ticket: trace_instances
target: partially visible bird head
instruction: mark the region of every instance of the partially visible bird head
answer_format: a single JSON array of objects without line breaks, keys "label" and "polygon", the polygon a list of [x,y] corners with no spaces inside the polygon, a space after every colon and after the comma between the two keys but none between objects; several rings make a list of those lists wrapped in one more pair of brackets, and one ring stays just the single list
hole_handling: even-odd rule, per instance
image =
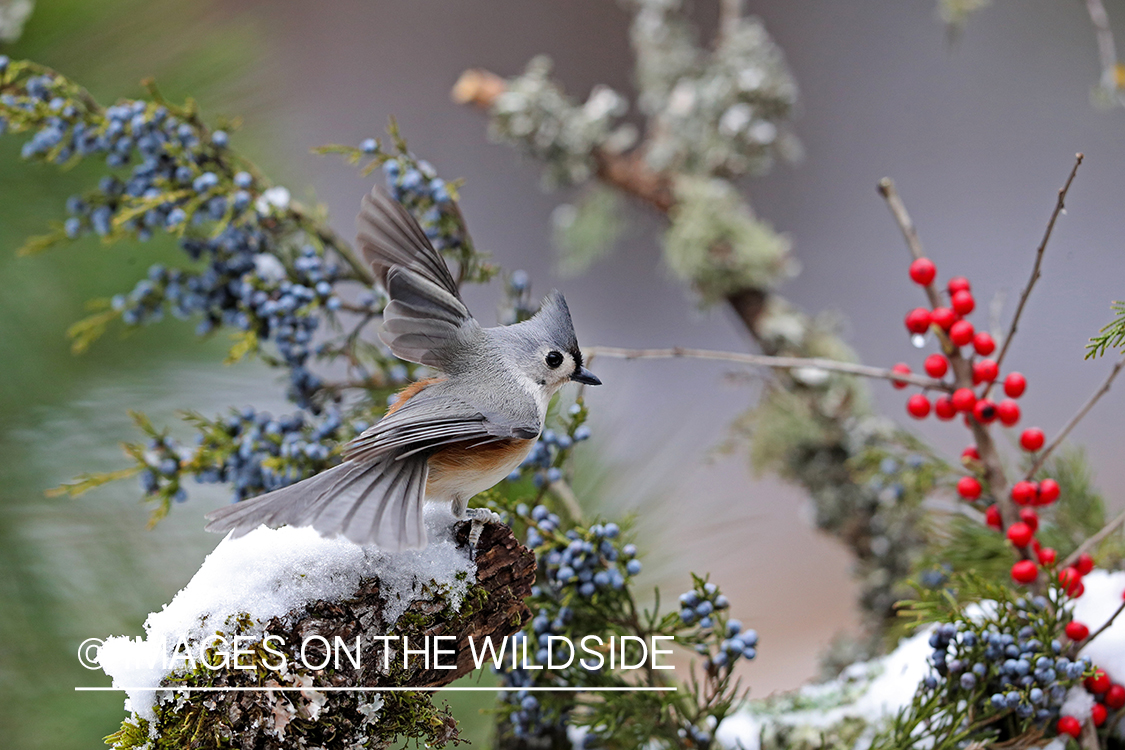
[{"label": "partially visible bird head", "polygon": [[592,385],[600,385],[601,381],[585,367],[582,353],[579,347],[568,308],[562,294],[555,290],[544,299],[539,311],[527,321],[501,329],[511,336],[517,350],[516,368],[551,393],[569,381]]}]

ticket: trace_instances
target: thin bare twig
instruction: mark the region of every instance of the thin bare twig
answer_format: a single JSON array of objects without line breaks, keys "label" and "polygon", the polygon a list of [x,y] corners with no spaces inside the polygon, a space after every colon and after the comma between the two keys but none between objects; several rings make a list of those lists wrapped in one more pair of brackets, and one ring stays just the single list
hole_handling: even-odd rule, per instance
[{"label": "thin bare twig", "polygon": [[[884,199],[904,236],[908,248],[913,258],[918,259],[924,257],[922,246],[915,226],[903,202],[898,194],[893,179],[886,177],[881,179],[877,185],[877,190]],[[939,302],[935,293],[931,297],[931,303],[933,307],[937,307]]]},{"label": "thin bare twig", "polygon": [[743,11],[743,0],[720,0],[719,6],[720,12],[719,34],[718,37],[719,44],[730,40],[742,17]]},{"label": "thin bare twig", "polygon": [[1116,518],[1108,523],[1100,530],[1088,538],[1063,561],[1060,567],[1065,568],[1075,564],[1080,556],[1096,548],[1102,541],[1119,528],[1125,525],[1125,511]]},{"label": "thin bare twig", "polygon": [[925,388],[950,392],[953,386],[942,381],[919,375],[894,372],[888,369],[822,358],[787,357],[678,347],[658,349],[633,349],[597,346],[584,349],[589,355],[628,359],[657,359],[682,358],[725,361],[781,369],[806,368],[840,372],[865,377],[908,383]]},{"label": "thin bare twig", "polygon": [[1030,480],[1043,466],[1050,455],[1061,443],[1072,430],[1086,415],[1103,395],[1109,391],[1114,380],[1125,365],[1125,357],[1117,362],[1107,378],[1082,407],[1039,455],[1037,459],[1027,473],[1026,478]]},{"label": "thin bare twig", "polygon": [[1105,623],[1090,635],[1083,643],[1083,645],[1087,645],[1100,635],[1104,631],[1111,627],[1116,618],[1125,610],[1125,600],[1122,603]]},{"label": "thin bare twig", "polygon": [[[1065,199],[1076,173],[1084,158],[1083,153],[1078,153],[1075,158],[1075,162],[1064,185],[1058,192],[1057,202],[1048,222],[1044,235],[1037,249],[1035,260],[1030,278],[1022,292],[1015,312],[1007,334],[1002,341],[1001,348],[996,360],[997,365],[1001,366],[1017,329],[1021,315],[1032,289],[1040,276],[1041,262],[1058,216],[1065,208]],[[992,383],[985,390],[985,397],[991,389]]]},{"label": "thin bare twig", "polygon": [[1105,91],[1112,94],[1117,90],[1117,58],[1114,39],[1107,13],[1103,4],[1102,0],[1086,0],[1085,5],[1095,32],[1099,56],[1099,62],[1102,70],[1100,84]]}]

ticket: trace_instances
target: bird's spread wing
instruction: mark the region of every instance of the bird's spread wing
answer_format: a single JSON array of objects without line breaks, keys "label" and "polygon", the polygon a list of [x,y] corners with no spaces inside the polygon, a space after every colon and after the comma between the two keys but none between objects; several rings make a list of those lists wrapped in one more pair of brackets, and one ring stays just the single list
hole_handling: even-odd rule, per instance
[{"label": "bird's spread wing", "polygon": [[388,456],[373,463],[346,462],[308,479],[255,498],[237,503],[208,514],[207,531],[232,533],[236,538],[262,525],[274,528],[282,526],[311,526],[323,536],[343,536],[358,544],[375,544],[389,551],[424,547],[428,541],[422,513],[428,469],[425,457],[417,456],[400,462]]},{"label": "bird's spread wing", "polygon": [[344,463],[301,482],[208,514],[208,530],[240,536],[260,526],[311,526],[325,536],[342,535],[359,544],[374,543],[389,551],[426,546],[426,534],[421,510],[428,476],[428,458],[431,452],[450,443],[465,443],[472,446],[508,439],[532,439],[538,436],[541,426],[533,402],[510,409],[511,415],[473,407],[435,387],[427,387],[346,446]]},{"label": "bird's spread wing", "polygon": [[431,394],[424,390],[398,409],[364,432],[345,447],[345,458],[350,461],[370,461],[392,453],[400,460],[453,443],[483,444],[508,439],[535,439],[542,428],[532,403],[518,415],[477,408],[444,393]]},{"label": "bird's spread wing", "polygon": [[461,298],[456,284],[443,258],[434,248],[419,225],[405,208],[377,186],[363,201],[357,219],[358,245],[391,299],[384,311],[384,323],[380,336],[395,355],[403,359],[444,370],[456,356],[458,345],[478,327]]}]

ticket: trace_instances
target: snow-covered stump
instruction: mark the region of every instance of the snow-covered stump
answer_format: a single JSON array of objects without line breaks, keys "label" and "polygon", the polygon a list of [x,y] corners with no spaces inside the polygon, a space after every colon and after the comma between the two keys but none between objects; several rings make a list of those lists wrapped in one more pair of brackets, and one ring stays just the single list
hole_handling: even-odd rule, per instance
[{"label": "snow-covered stump", "polygon": [[472,560],[467,545],[469,523],[453,524],[447,511],[426,509],[431,544],[424,550],[390,554],[341,540],[325,540],[309,529],[259,529],[241,538],[224,540],[171,603],[145,621],[146,639],[108,638],[100,651],[99,664],[128,695],[125,707],[131,714],[108,740],[116,748],[240,748],[260,750],[301,747],[334,749],[380,748],[412,736],[439,747],[457,737],[457,725],[446,709],[434,706],[429,692],[360,690],[354,688],[440,687],[475,669],[488,636],[497,645],[520,629],[531,614],[523,603],[535,580],[535,558],[501,523],[486,526]]}]

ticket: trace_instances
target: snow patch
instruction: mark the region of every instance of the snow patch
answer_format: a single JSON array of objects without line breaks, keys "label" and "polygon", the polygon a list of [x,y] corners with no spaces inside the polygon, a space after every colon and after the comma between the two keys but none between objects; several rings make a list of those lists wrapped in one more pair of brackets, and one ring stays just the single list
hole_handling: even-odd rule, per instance
[{"label": "snow patch", "polygon": [[[1074,619],[1087,625],[1092,633],[1101,628],[1121,605],[1125,594],[1125,572],[1110,572],[1102,570],[1094,570],[1082,578],[1086,593],[1074,602]],[[1081,655],[1089,656],[1093,664],[1101,668],[1117,683],[1125,683],[1125,615],[1122,615],[1107,629],[1080,651]]]},{"label": "snow patch", "polygon": [[259,528],[237,539],[225,538],[209,555],[189,583],[161,611],[150,614],[145,622],[145,638],[107,637],[98,655],[99,667],[113,679],[113,686],[127,689],[126,709],[150,721],[155,720],[154,706],[158,697],[168,699],[173,692],[135,689],[156,687],[174,668],[185,665],[183,658],[170,660],[166,669],[165,656],[176,652],[176,646],[185,641],[198,658],[198,644],[218,631],[229,632],[228,619],[246,613],[253,621],[246,634],[260,635],[263,623],[318,600],[338,600],[353,595],[362,579],[378,578],[385,604],[384,617],[390,628],[431,581],[446,588],[451,606],[458,609],[476,576],[476,568],[465,550],[458,549],[451,535],[455,519],[445,505],[427,504],[424,512],[430,543],[425,549],[390,553],[373,546],[359,546],[343,538],[326,539],[310,528]]}]

